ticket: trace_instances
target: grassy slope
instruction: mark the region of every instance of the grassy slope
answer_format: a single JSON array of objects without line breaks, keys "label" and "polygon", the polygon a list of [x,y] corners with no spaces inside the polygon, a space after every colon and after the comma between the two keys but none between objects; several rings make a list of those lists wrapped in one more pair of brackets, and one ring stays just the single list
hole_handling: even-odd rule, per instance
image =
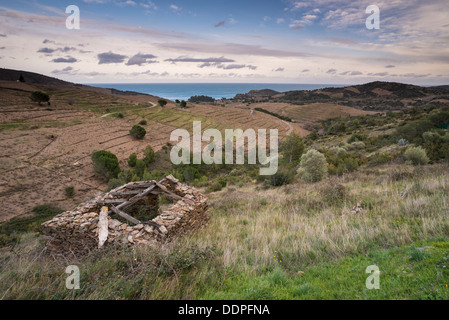
[{"label": "grassy slope", "polygon": [[[112,250],[104,253],[94,252],[82,261],[74,258],[52,260],[42,253],[42,240],[29,234],[13,252],[5,251],[0,256],[0,297],[8,298],[83,299],[262,299],[266,298],[283,299],[447,299],[449,244],[449,175],[447,165],[435,165],[414,169],[408,178],[396,173],[405,168],[388,166],[350,174],[338,182],[346,186],[346,196],[331,202],[324,192],[331,185],[329,181],[313,184],[295,184],[277,189],[259,190],[256,186],[230,187],[223,191],[211,195],[211,221],[207,228],[196,234],[180,240],[178,244],[164,249]],[[79,265],[81,272],[81,290],[71,291],[65,289],[65,267],[70,264]],[[381,271],[381,290],[367,290],[365,268],[373,264],[378,265]],[[355,201],[361,201],[365,211],[357,215],[348,214]],[[415,249],[411,244],[417,247],[429,246],[429,249]]]}]

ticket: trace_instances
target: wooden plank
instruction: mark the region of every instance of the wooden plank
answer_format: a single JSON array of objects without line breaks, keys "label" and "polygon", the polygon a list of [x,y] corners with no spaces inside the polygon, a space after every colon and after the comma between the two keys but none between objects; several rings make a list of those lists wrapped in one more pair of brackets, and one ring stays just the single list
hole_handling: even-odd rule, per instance
[{"label": "wooden plank", "polygon": [[109,195],[116,196],[122,196],[131,195],[135,195],[141,192],[141,190],[128,190],[130,191],[113,192],[109,192]]},{"label": "wooden plank", "polygon": [[130,221],[132,223],[136,224],[136,225],[141,223],[140,221],[134,218],[126,213],[122,211],[116,207],[113,206],[109,209],[113,212],[117,214],[128,221]]},{"label": "wooden plank", "polygon": [[100,200],[96,203],[108,204],[121,203],[128,201],[127,199],[102,199],[104,200]]}]

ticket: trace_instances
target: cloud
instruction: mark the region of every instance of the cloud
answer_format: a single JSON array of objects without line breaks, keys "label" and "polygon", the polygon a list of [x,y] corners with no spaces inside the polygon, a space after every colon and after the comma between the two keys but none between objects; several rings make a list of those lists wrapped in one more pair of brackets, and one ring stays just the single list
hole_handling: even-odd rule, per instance
[{"label": "cloud", "polygon": [[325,73],[330,74],[334,74],[338,71],[335,69],[330,69]]},{"label": "cloud", "polygon": [[0,50],[3,50],[7,47],[4,46],[2,47],[0,47]]},{"label": "cloud", "polygon": [[69,56],[65,57],[67,58],[57,58],[52,60],[53,62],[58,63],[74,63],[78,61],[77,59]]},{"label": "cloud", "polygon": [[310,69],[304,69],[300,72],[305,73],[310,71]]},{"label": "cloud", "polygon": [[358,44],[358,42],[354,40],[342,38],[329,37],[325,37],[324,40],[340,44]]},{"label": "cloud", "polygon": [[[230,43],[193,43],[189,42],[179,43],[181,42],[173,43],[165,42],[163,43],[154,44],[161,48],[166,49],[175,49],[195,52],[212,53],[222,53],[236,55],[268,56],[275,57],[308,57],[313,55],[307,53],[265,48],[259,45],[253,45]],[[318,56],[316,53],[312,56]]]},{"label": "cloud", "polygon": [[5,34],[0,34],[0,37],[7,37],[7,35]]},{"label": "cloud", "polygon": [[229,59],[222,56],[223,57],[216,58],[210,57],[212,58],[196,58],[182,57],[166,59],[163,61],[166,61],[174,63],[178,62],[182,62],[211,63],[218,63],[231,62],[235,62],[235,60]]},{"label": "cloud", "polygon": [[42,43],[45,44],[50,43],[55,44],[55,41],[52,40],[44,39]]},{"label": "cloud", "polygon": [[221,27],[225,25],[226,21],[227,20],[222,20],[224,21],[221,21],[214,25],[215,28]]},{"label": "cloud", "polygon": [[278,18],[276,21],[277,24],[280,24],[286,21],[285,20],[284,18]]},{"label": "cloud", "polygon": [[148,1],[145,3],[146,2],[141,2],[140,5],[145,8],[148,9],[157,10],[158,8],[152,1]]},{"label": "cloud", "polygon": [[112,53],[114,52],[108,51],[110,52],[101,53],[97,55],[99,60],[98,64],[103,64],[120,63],[124,61],[127,57],[128,56]]},{"label": "cloud", "polygon": [[137,4],[137,3],[131,0],[129,0],[125,1],[116,3],[120,6],[136,6]]},{"label": "cloud", "polygon": [[289,26],[291,29],[298,30],[303,30],[304,28],[305,27],[301,24],[300,24],[299,20],[294,20],[293,22],[289,24]]},{"label": "cloud", "polygon": [[46,48],[42,48],[37,51],[39,53],[44,53],[49,54],[54,52],[57,50],[49,48],[45,47]]},{"label": "cloud", "polygon": [[386,66],[384,67],[386,68],[395,68],[395,65],[388,65]]},{"label": "cloud", "polygon": [[174,4],[171,4],[170,7],[170,9],[177,13],[178,13],[183,10],[182,9],[182,8]]},{"label": "cloud", "polygon": [[50,73],[59,75],[68,74],[72,74],[71,70],[72,71],[74,70],[71,66],[67,67],[61,70],[54,70]]},{"label": "cloud", "polygon": [[231,64],[227,65],[217,65],[217,69],[218,68],[226,70],[235,69],[240,69],[247,68],[251,70],[253,70],[257,69],[257,67],[252,65],[238,64]]},{"label": "cloud", "polygon": [[276,72],[283,72],[284,70],[284,68],[280,67],[274,70]]},{"label": "cloud", "polygon": [[144,54],[138,53],[129,59],[126,65],[136,65],[140,66],[144,64],[157,63],[158,63],[158,61],[152,60],[150,60],[158,57],[151,54]]}]

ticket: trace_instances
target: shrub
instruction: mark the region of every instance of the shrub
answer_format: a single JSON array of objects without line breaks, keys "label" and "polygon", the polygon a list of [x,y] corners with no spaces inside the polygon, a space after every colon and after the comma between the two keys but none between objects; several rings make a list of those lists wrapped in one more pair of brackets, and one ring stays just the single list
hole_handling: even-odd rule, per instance
[{"label": "shrub", "polygon": [[399,138],[397,145],[400,146],[404,146],[408,144],[408,141],[405,139],[401,138],[400,140]]},{"label": "shrub", "polygon": [[289,136],[287,136],[280,146],[280,151],[283,155],[282,162],[294,165],[298,165],[301,159],[301,157],[304,151],[304,144],[302,140],[299,135],[294,133]]},{"label": "shrub", "polygon": [[142,127],[138,125],[134,125],[130,131],[129,132],[131,136],[137,139],[143,139],[146,134],[146,130]]},{"label": "shrub", "polygon": [[40,106],[42,102],[49,102],[50,98],[49,95],[40,91],[36,91],[32,93],[30,97],[33,102],[38,102],[38,103]]},{"label": "shrub", "polygon": [[128,161],[128,165],[131,167],[135,167],[136,166],[137,156],[135,153],[132,153],[129,157]]},{"label": "shrub", "polygon": [[375,166],[382,165],[388,163],[392,160],[392,157],[389,155],[385,153],[380,152],[369,158],[368,161],[370,166]]},{"label": "shrub", "polygon": [[426,152],[423,148],[419,146],[420,147],[411,147],[406,150],[404,154],[405,159],[410,162],[414,165],[423,165],[428,163],[429,162],[429,158],[427,156]]},{"label": "shrub", "polygon": [[122,113],[118,113],[117,117],[120,118],[124,118],[124,115]]},{"label": "shrub", "polygon": [[424,141],[422,137],[423,133],[429,131],[435,127],[434,123],[429,120],[417,120],[409,123],[403,126],[397,128],[395,134],[398,139],[401,138],[405,139],[411,142],[411,143],[420,144]]},{"label": "shrub", "polygon": [[72,186],[67,186],[65,189],[65,194],[67,198],[72,198],[74,195],[74,187]]},{"label": "shrub", "polygon": [[284,170],[279,170],[274,174],[270,176],[269,177],[269,178],[265,180],[265,186],[267,187],[269,186],[276,187],[284,185],[289,184],[293,181],[294,176],[292,172]]},{"label": "shrub", "polygon": [[334,146],[330,148],[329,151],[331,151],[335,156],[339,156],[340,154],[344,154],[343,155],[347,153],[347,150],[345,148],[337,146]]},{"label": "shrub", "polygon": [[328,165],[325,156],[321,153],[316,150],[310,149],[306,154],[302,155],[300,163],[300,168],[298,172],[305,181],[312,182],[316,182],[321,180],[327,177],[328,173]]},{"label": "shrub", "polygon": [[356,141],[349,144],[348,149],[351,150],[360,150],[365,148],[365,143],[361,141]]},{"label": "shrub", "polygon": [[104,150],[100,150],[93,153],[92,158],[93,163],[95,172],[101,177],[107,181],[112,178],[116,178],[119,173],[120,173],[120,169],[118,160],[116,156],[110,152]]},{"label": "shrub", "polygon": [[353,134],[350,138],[349,138],[347,142],[350,144],[357,141],[364,141],[366,138],[366,136],[362,134],[358,133]]},{"label": "shrub", "polygon": [[346,189],[344,185],[339,184],[334,181],[329,182],[331,183],[325,185],[321,190],[320,188],[320,194],[322,197],[324,202],[325,202],[330,205],[336,205],[342,203],[346,196]]},{"label": "shrub", "polygon": [[198,171],[195,167],[190,167],[190,166],[185,169],[184,169],[183,173],[184,181],[191,182],[195,180],[196,179],[200,179],[201,177],[200,173]]},{"label": "shrub", "polygon": [[181,108],[183,108],[187,107],[187,105],[186,101],[182,100],[180,103]]},{"label": "shrub", "polygon": [[139,125],[147,125],[147,121],[145,120],[141,120],[139,123]]},{"label": "shrub", "polygon": [[155,161],[155,153],[151,146],[149,144],[144,150],[144,156],[143,160],[146,166],[147,166]]},{"label": "shrub", "polygon": [[164,107],[167,103],[167,101],[163,99],[159,99],[158,102],[158,104],[162,107]]}]

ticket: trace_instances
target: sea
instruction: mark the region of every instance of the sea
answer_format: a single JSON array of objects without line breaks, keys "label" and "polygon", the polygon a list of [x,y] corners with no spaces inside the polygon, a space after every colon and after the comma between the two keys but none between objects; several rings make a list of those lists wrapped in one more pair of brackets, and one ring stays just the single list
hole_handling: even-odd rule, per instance
[{"label": "sea", "polygon": [[188,100],[191,96],[202,95],[208,96],[215,99],[228,98],[232,98],[237,94],[247,93],[252,90],[271,89],[280,92],[284,92],[294,90],[312,90],[330,87],[342,87],[347,85],[323,84],[292,84],[270,83],[149,83],[145,84],[141,83],[137,84],[125,83],[103,83],[101,84],[87,84],[89,85],[104,88],[111,88],[123,91],[131,91],[148,94],[172,100]]}]

